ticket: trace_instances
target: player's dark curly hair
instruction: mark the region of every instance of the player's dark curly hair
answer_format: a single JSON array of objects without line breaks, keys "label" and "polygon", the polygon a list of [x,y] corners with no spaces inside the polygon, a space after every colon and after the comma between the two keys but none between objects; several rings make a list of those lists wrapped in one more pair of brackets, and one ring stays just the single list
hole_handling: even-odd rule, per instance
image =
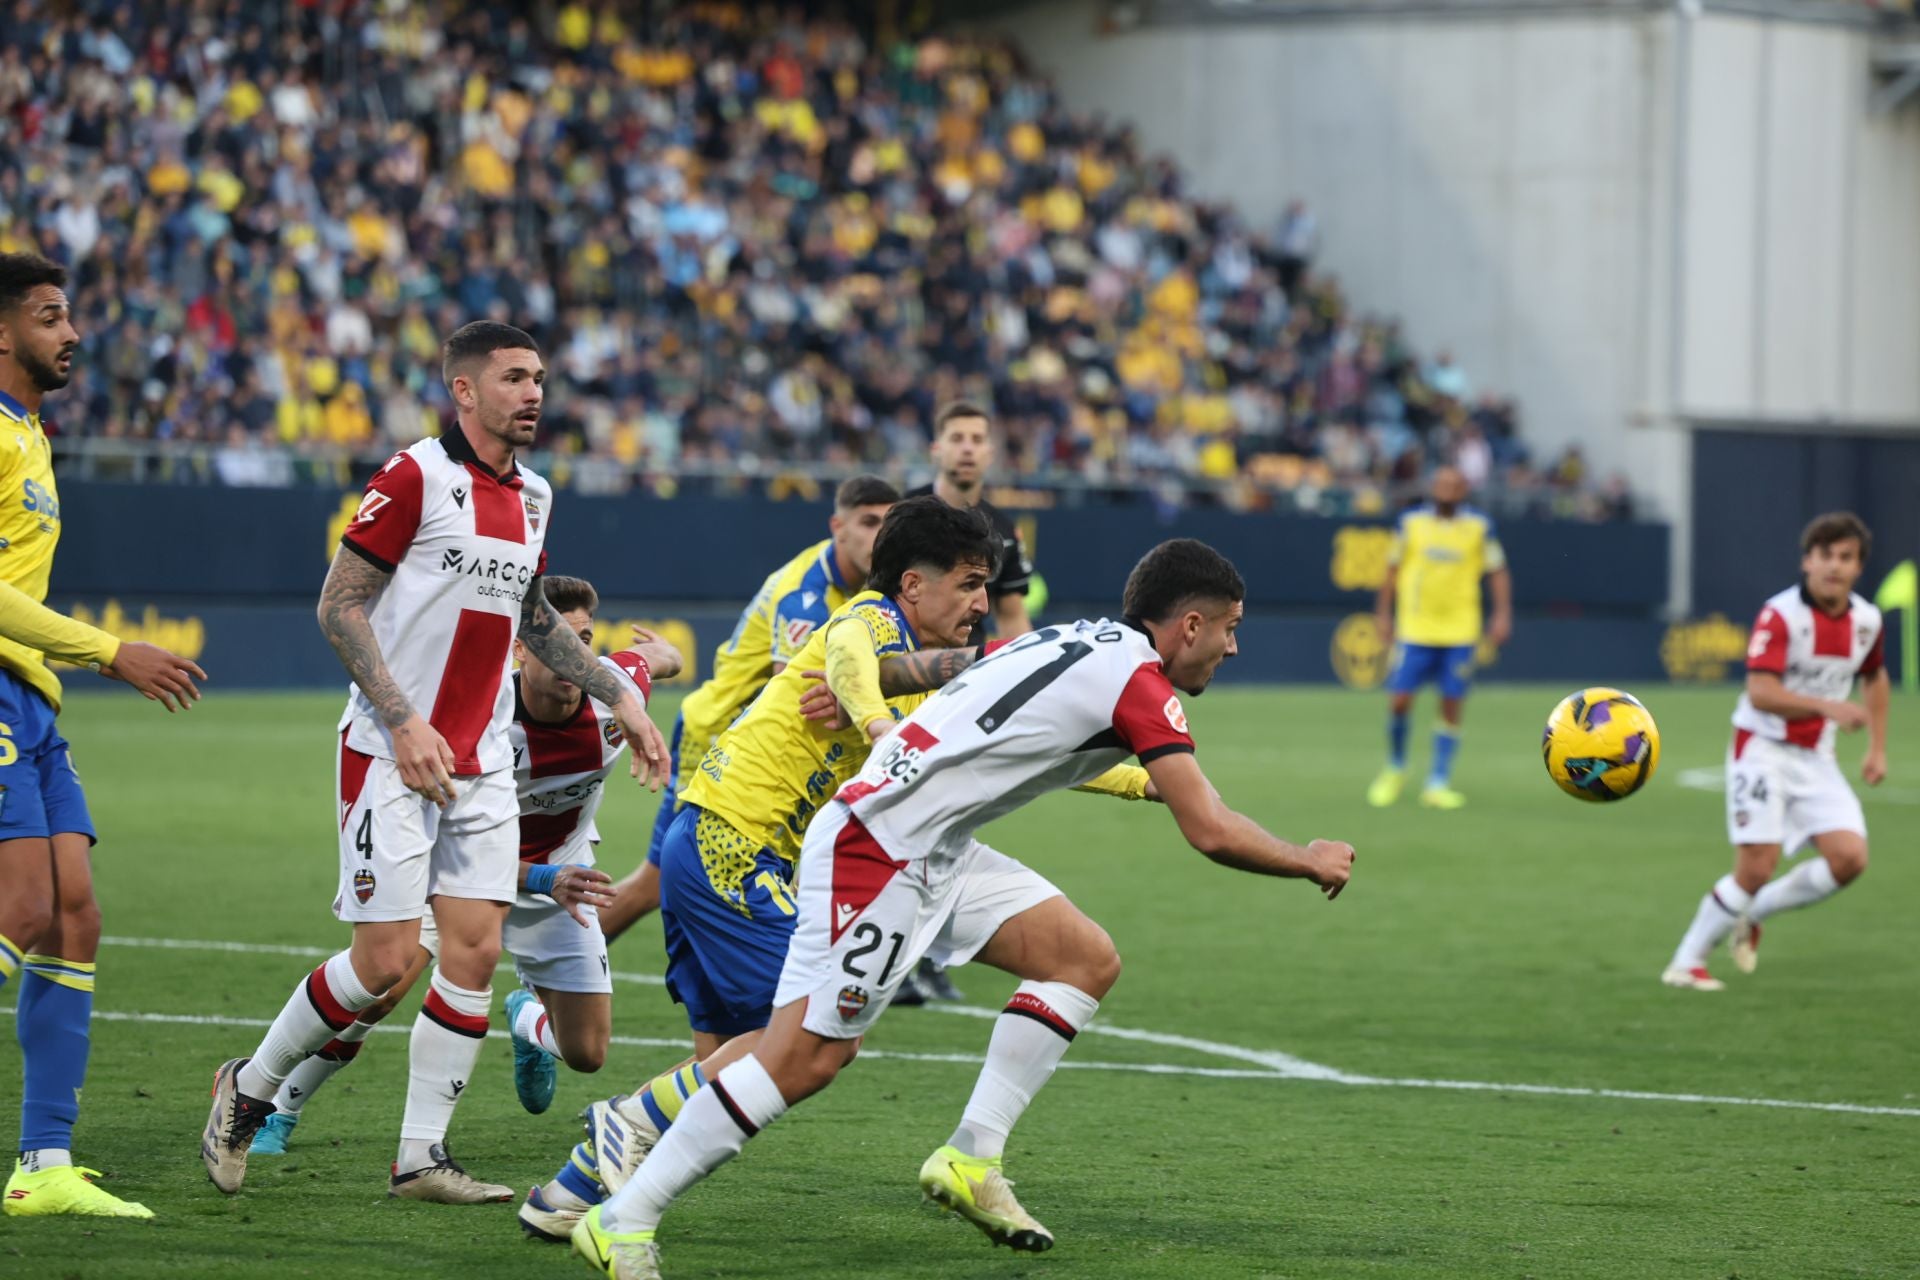
[{"label": "player's dark curly hair", "polygon": [[1138,562],[1128,577],[1123,598],[1124,616],[1151,622],[1165,621],[1191,604],[1202,602],[1225,604],[1245,600],[1245,583],[1231,562],[1212,547],[1195,539],[1171,539],[1153,548]]},{"label": "player's dark curly hair", "polygon": [[11,312],[23,302],[34,288],[46,285],[64,289],[69,277],[64,267],[37,253],[0,253],[0,312]]},{"label": "player's dark curly hair", "polygon": [[933,494],[903,500],[891,508],[874,542],[872,568],[867,581],[868,588],[890,596],[899,592],[905,572],[914,568],[925,574],[945,574],[961,564],[980,564],[991,577],[997,565],[998,538],[989,519],[981,509],[952,506]]},{"label": "player's dark curly hair", "polygon": [[847,512],[863,506],[878,505],[890,505],[898,502],[901,495],[895,486],[880,476],[868,474],[861,474],[848,479],[837,488],[835,499],[836,511]]},{"label": "player's dark curly hair", "polygon": [[591,617],[597,613],[599,598],[594,587],[586,580],[574,577],[548,574],[542,576],[541,583],[548,603],[556,614],[564,614],[576,610],[583,610]]},{"label": "player's dark curly hair", "polygon": [[1859,547],[1859,557],[1861,564],[1867,560],[1871,547],[1872,535],[1864,521],[1850,510],[1820,514],[1808,524],[1801,535],[1801,547],[1803,555],[1817,548],[1825,548],[1848,539],[1857,539]]},{"label": "player's dark curly hair", "polygon": [[538,344],[528,333],[514,326],[491,321],[475,321],[461,327],[446,339],[443,348],[443,382],[451,390],[454,378],[465,371],[473,360],[483,361],[495,351],[506,349],[527,349],[539,354]]}]

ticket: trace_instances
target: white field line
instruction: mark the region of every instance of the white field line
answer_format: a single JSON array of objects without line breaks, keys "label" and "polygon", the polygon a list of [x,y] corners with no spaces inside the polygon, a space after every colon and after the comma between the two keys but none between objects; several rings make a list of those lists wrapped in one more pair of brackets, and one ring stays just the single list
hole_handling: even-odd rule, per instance
[{"label": "white field line", "polygon": [[[304,945],[254,943],[211,940],[145,938],[109,936],[99,939],[103,946],[192,951],[276,955],[317,959],[330,957],[340,950]],[[614,972],[609,975],[614,981],[644,985],[665,986],[665,978],[659,975],[642,973]],[[503,961],[499,968],[503,971],[512,969],[511,962]]]},{"label": "white field line", "polygon": [[[1675,784],[1689,789],[1718,793],[1725,791],[1724,765],[1714,765],[1683,769],[1675,775]],[[1856,788],[1862,802],[1880,802],[1903,805],[1920,804],[1920,790],[1905,788],[1877,786]]]},{"label": "white field line", "polygon": [[[1346,1072],[1277,1051],[1256,1049],[1179,1035],[1111,1026],[1095,1021],[1083,1033],[1182,1049],[1248,1063],[1260,1070],[1193,1067],[1182,1064],[1062,1061],[1061,1068],[1210,1078],[1304,1080],[1359,1087],[1375,1087],[1749,1107],[1849,1114],[1920,1118],[1920,1107],[1908,1107],[1539,1084],[1371,1076]],[[165,939],[102,938],[103,944],[185,950],[212,950],[322,957],[333,953],[320,948]],[[265,1028],[269,1020],[220,1016],[95,1011],[99,1020]],[[932,1054],[862,1049],[861,1058],[980,1065],[980,1055]],[[613,1036],[613,1045],[684,1050],[685,1040]],[[936,1003],[925,1008],[975,1018],[996,1018],[1000,1010]],[[664,981],[654,975],[614,974],[615,979],[658,985]],[[395,1033],[410,1030],[410,1026],[378,1026],[375,1031]],[[502,1039],[508,1033],[494,1029],[489,1036]]]}]

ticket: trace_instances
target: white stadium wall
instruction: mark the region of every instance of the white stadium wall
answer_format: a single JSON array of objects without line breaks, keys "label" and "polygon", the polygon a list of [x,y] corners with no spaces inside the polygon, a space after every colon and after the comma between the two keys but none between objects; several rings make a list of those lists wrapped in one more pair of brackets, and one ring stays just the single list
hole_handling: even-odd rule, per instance
[{"label": "white stadium wall", "polygon": [[1860,28],[1714,13],[1621,10],[1488,16],[1418,14],[1142,26],[1119,35],[1099,35],[1092,0],[1058,0],[1018,11],[1002,22],[1036,64],[1055,76],[1067,106],[1131,122],[1149,148],[1176,156],[1198,194],[1228,200],[1269,229],[1290,197],[1304,197],[1320,216],[1322,268],[1336,273],[1359,308],[1402,317],[1422,353],[1450,348],[1478,387],[1516,395],[1539,456],[1577,442],[1601,471],[1622,470],[1676,527],[1674,601],[1685,605],[1690,481],[1687,424],[1697,418],[1789,423],[1920,423],[1920,108],[1875,116],[1868,111],[1870,34]]}]

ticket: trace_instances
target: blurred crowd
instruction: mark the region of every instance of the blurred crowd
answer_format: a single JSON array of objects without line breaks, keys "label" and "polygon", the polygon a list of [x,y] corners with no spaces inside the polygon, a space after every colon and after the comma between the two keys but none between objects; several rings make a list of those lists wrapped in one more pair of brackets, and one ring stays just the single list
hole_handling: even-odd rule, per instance
[{"label": "blurred crowd", "polygon": [[1624,482],[1593,478],[1578,454],[1531,460],[1511,402],[1484,391],[1445,352],[1419,357],[1394,322],[1360,314],[1315,261],[1319,227],[1305,204],[1264,228],[1187,193],[1172,162],[1146,155],[1130,130],[1069,112],[1008,46],[929,37],[874,45],[849,26],[770,7],[561,3],[520,7],[406,0],[0,0],[0,249],[36,248],[74,268],[82,370],[51,412],[67,435],[203,443],[234,482],[277,483],[291,458],[377,453],[438,430],[450,409],[437,372],[439,338],[483,315],[530,329],[553,370],[543,444],[569,474],[615,486],[651,472],[769,472],[794,463],[877,466],[923,456],[935,404],[962,395],[990,403],[1005,434],[1002,465],[1016,481],[1208,485],[1255,505],[1288,494],[1376,507],[1444,459],[1518,508],[1600,520],[1631,513]]}]

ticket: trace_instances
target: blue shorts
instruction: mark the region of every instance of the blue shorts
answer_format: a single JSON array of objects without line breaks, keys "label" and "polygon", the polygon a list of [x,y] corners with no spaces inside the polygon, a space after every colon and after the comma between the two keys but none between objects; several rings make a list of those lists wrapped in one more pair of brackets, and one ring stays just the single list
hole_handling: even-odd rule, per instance
[{"label": "blue shorts", "polygon": [[[790,890],[791,865],[768,848],[753,850],[747,838],[697,806],[687,805],[673,819],[663,845],[660,865],[661,917],[668,959],[667,988],[673,999],[686,1007],[692,1030],[732,1036],[761,1028],[770,1021],[775,993],[794,928],[796,910]],[[703,838],[710,847],[725,842],[721,852],[752,861],[737,889],[716,888],[702,859]]]},{"label": "blue shorts", "polygon": [[96,837],[82,786],[72,762],[69,745],[56,728],[56,714],[50,702],[11,672],[0,669],[0,840],[49,837],[61,833],[83,833],[92,844]]},{"label": "blue shorts", "polygon": [[684,728],[684,715],[676,715],[669,744],[669,776],[662,793],[650,839],[647,861],[658,867],[661,863],[661,853],[670,825],[681,808],[676,798],[679,787],[680,754]]},{"label": "blue shorts", "polygon": [[1387,691],[1398,694],[1414,692],[1428,682],[1436,683],[1442,696],[1451,700],[1466,696],[1475,668],[1477,645],[1435,646],[1400,643],[1395,646],[1394,661],[1386,682]]}]

